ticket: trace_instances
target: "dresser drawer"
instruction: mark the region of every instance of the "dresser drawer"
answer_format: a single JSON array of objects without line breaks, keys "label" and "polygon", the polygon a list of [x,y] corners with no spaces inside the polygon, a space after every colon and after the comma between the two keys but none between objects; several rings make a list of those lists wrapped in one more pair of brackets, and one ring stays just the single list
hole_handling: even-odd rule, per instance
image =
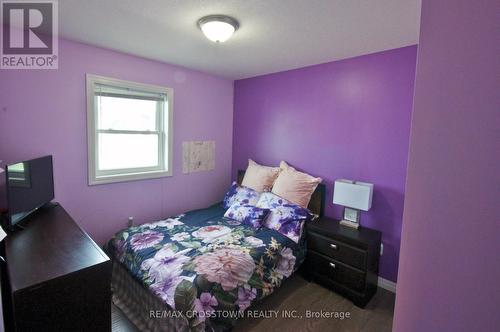
[{"label": "dresser drawer", "polygon": [[336,260],[355,267],[364,270],[366,269],[366,261],[367,255],[366,251],[351,246],[343,243],[309,231],[307,241],[308,248],[322,254],[330,257]]},{"label": "dresser drawer", "polygon": [[360,271],[334,260],[329,259],[319,254],[308,252],[307,257],[307,266],[311,273],[323,276],[337,283],[359,292],[364,292],[365,288],[366,273]]}]

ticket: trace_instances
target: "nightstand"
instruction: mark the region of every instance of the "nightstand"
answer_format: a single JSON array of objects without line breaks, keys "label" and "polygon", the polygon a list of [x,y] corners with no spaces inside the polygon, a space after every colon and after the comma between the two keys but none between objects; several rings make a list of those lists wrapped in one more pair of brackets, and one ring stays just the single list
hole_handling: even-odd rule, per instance
[{"label": "nightstand", "polygon": [[354,304],[360,307],[364,307],[376,292],[377,286],[379,259],[381,240],[381,232],[362,226],[357,230],[343,225],[339,225],[339,221],[327,217],[323,217],[306,224],[307,238],[307,254],[303,270],[307,279],[315,281],[339,293],[352,300]]}]

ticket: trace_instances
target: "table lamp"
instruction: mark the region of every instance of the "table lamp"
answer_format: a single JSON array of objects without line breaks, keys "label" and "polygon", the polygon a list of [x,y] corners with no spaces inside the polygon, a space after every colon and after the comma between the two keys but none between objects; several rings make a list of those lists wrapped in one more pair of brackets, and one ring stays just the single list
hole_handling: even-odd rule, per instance
[{"label": "table lamp", "polygon": [[333,203],[344,206],[344,213],[343,220],[339,222],[342,225],[348,226],[356,229],[359,227],[360,215],[360,210],[367,211],[370,209],[372,204],[373,184],[344,179],[335,180],[334,187]]}]

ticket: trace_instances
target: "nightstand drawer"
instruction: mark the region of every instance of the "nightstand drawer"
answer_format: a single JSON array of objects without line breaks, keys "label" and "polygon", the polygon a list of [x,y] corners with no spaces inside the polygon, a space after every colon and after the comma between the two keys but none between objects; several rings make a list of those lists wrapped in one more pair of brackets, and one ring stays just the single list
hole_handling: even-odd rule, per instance
[{"label": "nightstand drawer", "polygon": [[348,245],[343,243],[315,233],[310,231],[308,234],[308,243],[307,241],[308,248],[339,261],[363,270],[366,270],[366,251]]},{"label": "nightstand drawer", "polygon": [[350,267],[334,260],[329,259],[319,254],[309,251],[307,257],[308,267],[313,275],[316,274],[328,278],[337,283],[359,292],[364,292],[365,288],[366,273]]}]

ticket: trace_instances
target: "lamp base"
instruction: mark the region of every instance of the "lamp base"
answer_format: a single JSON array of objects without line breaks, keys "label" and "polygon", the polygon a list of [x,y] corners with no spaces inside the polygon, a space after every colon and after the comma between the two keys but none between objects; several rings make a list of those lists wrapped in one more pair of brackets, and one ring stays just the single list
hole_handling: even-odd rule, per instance
[{"label": "lamp base", "polygon": [[356,229],[360,228],[359,227],[359,223],[354,222],[346,220],[342,220],[338,223],[341,225],[342,225]]}]

